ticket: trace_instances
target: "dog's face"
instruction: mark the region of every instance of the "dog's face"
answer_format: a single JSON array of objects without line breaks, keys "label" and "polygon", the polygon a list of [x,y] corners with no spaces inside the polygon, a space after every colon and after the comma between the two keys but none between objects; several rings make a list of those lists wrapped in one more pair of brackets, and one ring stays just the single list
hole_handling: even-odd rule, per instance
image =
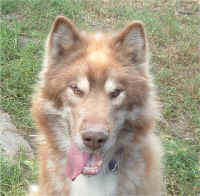
[{"label": "dog's face", "polygon": [[[51,106],[45,108],[55,139],[59,134],[59,139],[56,140],[57,144],[61,143],[64,147],[70,137],[70,143],[74,143],[77,147],[83,151],[104,153],[114,146],[118,138],[119,132],[123,130],[127,121],[134,121],[141,112],[149,93],[147,63],[147,45],[143,25],[139,22],[134,22],[117,35],[112,35],[97,33],[79,33],[73,24],[66,17],[58,17],[55,22],[49,35],[47,42],[45,65],[41,80],[42,94],[43,98],[48,100]],[[51,121],[53,113],[55,116],[53,123]]]}]

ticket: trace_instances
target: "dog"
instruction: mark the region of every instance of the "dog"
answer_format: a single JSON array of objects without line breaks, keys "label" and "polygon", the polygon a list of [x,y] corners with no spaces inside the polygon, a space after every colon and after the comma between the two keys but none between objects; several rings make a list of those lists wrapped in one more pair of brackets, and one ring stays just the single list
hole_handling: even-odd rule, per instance
[{"label": "dog", "polygon": [[161,162],[162,150],[159,139],[154,132],[156,122],[159,116],[159,105],[156,100],[155,89],[149,69],[149,52],[147,39],[143,24],[139,21],[134,21],[121,31],[117,33],[85,32],[80,32],[70,20],[63,16],[58,16],[53,24],[47,39],[43,66],[33,98],[32,113],[39,131],[40,144],[39,149],[40,171],[38,187],[34,187],[29,196],[160,196],[162,184],[162,166]]}]

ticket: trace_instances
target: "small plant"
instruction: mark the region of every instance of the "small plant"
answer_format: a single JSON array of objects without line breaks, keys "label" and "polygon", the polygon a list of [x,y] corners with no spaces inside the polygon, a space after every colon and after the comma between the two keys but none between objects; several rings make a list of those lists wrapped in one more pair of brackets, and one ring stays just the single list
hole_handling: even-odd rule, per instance
[{"label": "small plant", "polygon": [[3,196],[20,196],[25,194],[25,191],[30,183],[35,181],[37,177],[37,173],[38,169],[37,162],[33,160],[29,160],[25,153],[23,151],[18,154],[18,155],[15,160],[11,160],[2,155],[0,155],[0,195]]}]

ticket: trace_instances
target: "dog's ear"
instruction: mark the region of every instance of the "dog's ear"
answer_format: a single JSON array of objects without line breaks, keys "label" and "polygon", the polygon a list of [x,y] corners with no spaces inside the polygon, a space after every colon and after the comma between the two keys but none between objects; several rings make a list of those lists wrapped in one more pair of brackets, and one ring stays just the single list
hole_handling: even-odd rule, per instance
[{"label": "dog's ear", "polygon": [[148,45],[147,42],[145,32],[143,23],[142,23],[138,21],[135,21],[130,24],[120,33],[116,36],[114,38],[112,43],[112,47],[113,47],[124,56],[129,59],[134,64],[138,64],[142,63],[146,61]]},{"label": "dog's ear", "polygon": [[80,45],[83,44],[83,41],[80,34],[77,30],[74,24],[67,18],[63,16],[58,16],[54,22],[54,23],[52,26],[52,28],[47,41],[47,47],[48,55],[54,59],[54,60],[58,59],[62,59],[62,57],[64,57],[68,56],[75,50],[81,47]]}]

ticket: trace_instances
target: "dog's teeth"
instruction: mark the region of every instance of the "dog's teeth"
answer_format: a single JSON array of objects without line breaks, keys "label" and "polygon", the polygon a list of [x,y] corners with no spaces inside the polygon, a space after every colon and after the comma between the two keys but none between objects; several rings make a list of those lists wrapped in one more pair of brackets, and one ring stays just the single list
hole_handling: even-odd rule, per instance
[{"label": "dog's teeth", "polygon": [[98,173],[98,167],[84,167],[84,172],[90,174],[94,174]]}]

